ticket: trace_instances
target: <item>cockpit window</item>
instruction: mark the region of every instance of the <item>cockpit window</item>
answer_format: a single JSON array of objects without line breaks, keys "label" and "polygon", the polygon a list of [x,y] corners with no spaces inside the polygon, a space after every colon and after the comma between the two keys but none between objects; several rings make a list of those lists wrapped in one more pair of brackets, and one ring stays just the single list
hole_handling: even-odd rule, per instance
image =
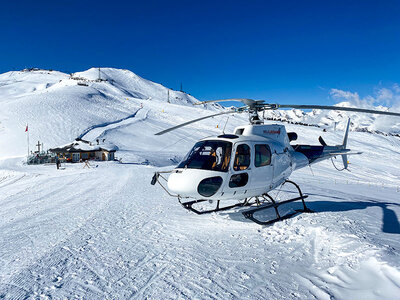
[{"label": "cockpit window", "polygon": [[259,167],[266,166],[271,164],[271,152],[269,147],[270,146],[261,144],[259,145],[255,145],[255,167]]},{"label": "cockpit window", "polygon": [[249,167],[250,163],[250,147],[246,144],[241,144],[236,147],[234,166],[235,167],[233,167],[235,171],[245,170]]},{"label": "cockpit window", "polygon": [[209,140],[205,141],[201,141],[197,143],[178,166],[178,168],[187,168],[196,169],[211,170],[216,171],[227,172],[228,170],[231,154],[232,147],[232,143],[224,141],[216,141]]}]

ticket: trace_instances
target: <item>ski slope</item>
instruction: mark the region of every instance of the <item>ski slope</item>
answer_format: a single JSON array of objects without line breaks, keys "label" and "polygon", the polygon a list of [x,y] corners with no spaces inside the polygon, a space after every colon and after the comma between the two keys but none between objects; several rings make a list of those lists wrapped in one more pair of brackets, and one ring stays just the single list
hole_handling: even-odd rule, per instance
[{"label": "ski slope", "polygon": [[[0,206],[0,298],[11,299],[39,298],[132,299],[368,299],[400,299],[400,141],[399,137],[361,132],[350,132],[349,147],[365,153],[350,158],[350,172],[339,172],[327,161],[294,173],[291,179],[298,183],[309,196],[307,203],[317,213],[300,215],[267,227],[250,222],[242,216],[240,209],[200,216],[185,211],[175,199],[167,196],[159,186],[150,186],[150,180],[156,170],[173,168],[199,138],[221,133],[228,116],[218,117],[191,125],[162,136],[153,136],[156,132],[179,123],[210,114],[217,106],[202,108],[192,106],[196,99],[180,92],[169,92],[179,98],[175,103],[168,103],[164,93],[167,89],[125,70],[103,69],[102,76],[108,82],[95,82],[98,70],[93,69],[73,75],[87,80],[88,86],[79,86],[66,73],[41,71],[0,74]],[[57,171],[54,165],[28,166],[23,163],[26,146],[25,122],[29,124],[32,147],[39,135],[46,148],[70,142],[78,136],[90,140],[101,138],[118,146],[117,156],[122,162],[95,162],[89,170],[81,164],[67,164]],[[287,131],[297,131],[300,143],[317,144],[320,134],[328,144],[341,144],[342,132],[288,124]],[[236,126],[248,122],[245,115],[230,116],[225,130],[230,133]]]}]

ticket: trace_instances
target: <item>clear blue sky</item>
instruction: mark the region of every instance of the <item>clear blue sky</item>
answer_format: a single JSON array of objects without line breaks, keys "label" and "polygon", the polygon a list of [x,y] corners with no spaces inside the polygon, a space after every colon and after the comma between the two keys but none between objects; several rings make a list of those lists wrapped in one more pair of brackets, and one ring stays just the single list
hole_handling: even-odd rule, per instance
[{"label": "clear blue sky", "polygon": [[400,1],[239,1],[63,1],[40,1],[5,1],[0,4],[0,73],[32,66],[71,72],[84,70],[94,66],[126,68],[145,78],[161,83],[170,88],[178,89],[182,81],[184,90],[201,99],[244,97],[270,100],[283,103],[333,103],[329,98],[329,89],[334,88],[356,91],[362,95],[371,94],[377,85],[389,85],[400,82]]}]

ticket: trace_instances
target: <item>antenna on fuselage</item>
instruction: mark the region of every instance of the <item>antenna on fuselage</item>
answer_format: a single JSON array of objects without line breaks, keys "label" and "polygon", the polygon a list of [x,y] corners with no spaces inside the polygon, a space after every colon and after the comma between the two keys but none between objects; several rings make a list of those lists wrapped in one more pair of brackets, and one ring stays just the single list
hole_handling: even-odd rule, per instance
[{"label": "antenna on fuselage", "polygon": [[225,129],[229,119],[229,116],[228,116],[224,126],[223,129],[222,133],[225,134]]}]

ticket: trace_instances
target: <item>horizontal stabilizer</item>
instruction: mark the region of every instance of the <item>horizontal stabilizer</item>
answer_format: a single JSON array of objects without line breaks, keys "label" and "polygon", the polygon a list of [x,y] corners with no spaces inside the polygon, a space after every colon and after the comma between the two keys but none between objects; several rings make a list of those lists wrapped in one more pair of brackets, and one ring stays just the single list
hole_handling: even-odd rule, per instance
[{"label": "horizontal stabilizer", "polygon": [[328,154],[332,156],[345,155],[358,155],[364,153],[362,152],[340,152],[336,153],[330,153]]}]

